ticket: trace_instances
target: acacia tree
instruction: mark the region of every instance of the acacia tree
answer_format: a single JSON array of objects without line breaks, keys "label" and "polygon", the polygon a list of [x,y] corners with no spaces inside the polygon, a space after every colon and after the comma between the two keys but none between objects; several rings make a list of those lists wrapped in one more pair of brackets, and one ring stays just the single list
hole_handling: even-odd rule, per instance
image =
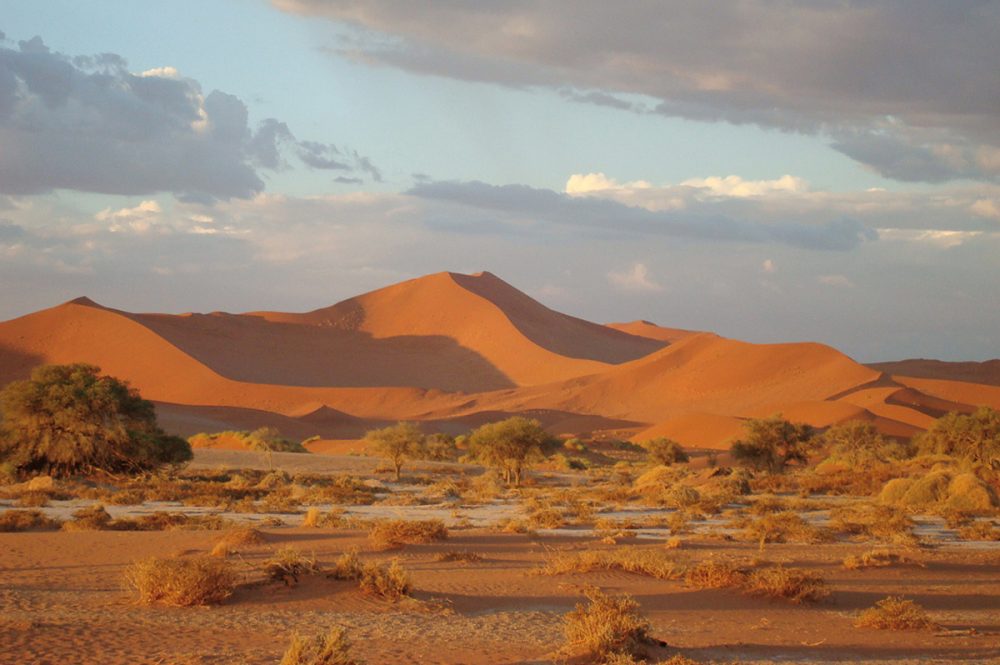
[{"label": "acacia tree", "polygon": [[507,484],[520,485],[524,468],[533,462],[542,459],[542,448],[550,438],[537,420],[516,416],[499,422],[484,424],[471,433],[468,440],[469,448],[476,457],[485,464],[499,470]]},{"label": "acacia tree", "polygon": [[986,464],[1000,471],[1000,411],[983,405],[971,414],[948,413],[940,418],[926,431],[915,438],[915,443],[921,452],[927,454],[944,454]]},{"label": "acacia tree", "polygon": [[395,480],[400,480],[402,466],[406,460],[419,457],[423,448],[425,439],[423,434],[415,424],[407,422],[400,422],[395,425],[379,429],[371,430],[366,433],[364,440],[380,455],[388,459],[393,466],[395,474]]},{"label": "acacia tree", "polygon": [[832,426],[822,436],[823,442],[830,447],[831,457],[839,459],[855,467],[869,467],[874,464],[885,463],[910,457],[910,449],[896,440],[884,437],[870,421],[853,420]]},{"label": "acacia tree", "polygon": [[746,436],[732,444],[731,451],[734,459],[759,470],[767,470],[773,473],[781,473],[790,462],[806,463],[810,450],[815,444],[813,428],[807,424],[792,423],[778,415],[763,419],[751,419],[745,422]]},{"label": "acacia tree", "polygon": [[0,393],[0,460],[13,465],[18,472],[40,472],[61,476],[93,471],[114,473],[147,471],[165,464],[181,463],[192,459],[191,447],[184,439],[168,435],[158,427],[153,405],[125,382],[110,376],[101,376],[99,367],[83,364],[41,366],[33,371],[29,380],[11,382]]},{"label": "acacia tree", "polygon": [[671,439],[664,437],[659,437],[641,443],[642,447],[646,449],[650,461],[657,465],[669,466],[675,463],[683,463],[689,461],[689,457],[680,443]]}]

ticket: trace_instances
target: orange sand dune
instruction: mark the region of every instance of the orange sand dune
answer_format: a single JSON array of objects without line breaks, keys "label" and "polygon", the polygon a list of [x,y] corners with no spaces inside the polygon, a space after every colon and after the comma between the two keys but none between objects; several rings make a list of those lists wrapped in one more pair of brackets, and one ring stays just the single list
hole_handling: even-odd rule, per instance
[{"label": "orange sand dune", "polygon": [[917,378],[905,376],[893,376],[900,383],[931,396],[976,407],[981,406],[987,406],[1000,410],[1000,387],[996,386],[955,381]]},{"label": "orange sand dune", "polygon": [[888,374],[929,379],[937,379],[1000,386],[1000,359],[995,359],[982,362],[950,362],[927,359],[910,359],[900,361],[868,364],[868,366]]},{"label": "orange sand dune", "polygon": [[839,401],[848,403],[862,408],[879,417],[888,419],[909,425],[915,428],[925,429],[935,420],[932,416],[907,406],[890,403],[891,397],[900,391],[900,387],[886,386],[888,387],[865,388],[839,398]]},{"label": "orange sand dune", "polygon": [[699,448],[725,450],[729,448],[732,442],[744,434],[744,422],[736,417],[704,413],[687,413],[670,418],[665,421],[643,430],[632,437],[631,441],[639,443],[662,437],[672,439],[689,448]]},{"label": "orange sand dune", "polygon": [[756,418],[764,418],[779,414],[787,420],[798,423],[804,423],[817,428],[826,428],[834,425],[852,420],[874,420],[874,416],[864,408],[844,401],[802,401],[755,408],[747,412],[746,416]]},{"label": "orange sand dune", "polygon": [[659,326],[646,320],[637,320],[632,322],[614,323],[605,324],[606,326],[629,334],[660,341],[668,343],[672,343],[684,338],[698,333],[700,331],[694,331],[676,328],[670,328]]},{"label": "orange sand dune", "polygon": [[818,401],[877,379],[878,373],[862,366],[830,347],[812,343],[758,345],[727,339],[708,333],[701,333],[681,340],[645,358],[612,368],[598,375],[573,379],[554,385],[521,389],[497,398],[508,409],[552,408],[653,423],[688,412],[705,412],[723,415],[740,415],[753,409],[808,400]]}]

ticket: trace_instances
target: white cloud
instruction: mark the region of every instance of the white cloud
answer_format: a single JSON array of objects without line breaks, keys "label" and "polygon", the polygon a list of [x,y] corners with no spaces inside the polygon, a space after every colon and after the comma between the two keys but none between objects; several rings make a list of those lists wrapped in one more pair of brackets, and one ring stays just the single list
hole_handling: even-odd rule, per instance
[{"label": "white cloud", "polygon": [[922,243],[933,245],[943,248],[949,248],[961,245],[983,234],[979,231],[967,231],[932,229],[879,229],[880,238],[887,240],[894,240],[907,242]]},{"label": "white cloud", "polygon": [[733,175],[722,177],[715,176],[691,179],[681,182],[682,186],[704,190],[711,195],[721,197],[755,197],[779,194],[797,194],[804,193],[809,191],[808,183],[802,178],[786,174],[777,179],[769,180],[745,180],[739,176]]},{"label": "white cloud", "polygon": [[165,67],[160,67],[148,69],[140,73],[139,76],[146,78],[153,77],[175,79],[180,78],[178,70],[171,66],[163,66]]},{"label": "white cloud", "polygon": [[847,277],[841,274],[833,274],[829,275],[823,275],[818,277],[818,281],[822,284],[837,287],[853,287],[854,283]]},{"label": "white cloud", "polygon": [[969,206],[969,211],[973,214],[980,217],[995,219],[1000,219],[1000,207],[995,200],[989,199],[978,199]]},{"label": "white cloud", "polygon": [[630,269],[620,272],[610,271],[607,276],[610,283],[621,289],[630,291],[653,292],[663,291],[663,287],[650,277],[648,268],[644,263],[635,262]]},{"label": "white cloud", "polygon": [[109,222],[107,229],[112,232],[119,232],[130,231],[138,233],[145,233],[151,230],[162,212],[160,205],[154,200],[145,200],[133,207],[113,210],[109,207],[102,210],[94,215],[94,219],[100,222]]}]

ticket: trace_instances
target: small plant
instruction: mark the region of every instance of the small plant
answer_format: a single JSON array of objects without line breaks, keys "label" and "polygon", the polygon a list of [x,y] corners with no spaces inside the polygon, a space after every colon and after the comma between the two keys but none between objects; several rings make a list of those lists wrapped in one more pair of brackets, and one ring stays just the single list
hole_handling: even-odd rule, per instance
[{"label": "small plant", "polygon": [[231,530],[224,534],[222,538],[217,542],[211,551],[211,556],[224,557],[234,552],[238,552],[240,548],[264,544],[265,540],[263,534],[259,531],[250,527],[240,527]]},{"label": "small plant", "polygon": [[541,570],[542,574],[553,575],[572,573],[584,573],[596,570],[616,570],[649,576],[659,579],[679,579],[684,573],[683,567],[661,550],[648,548],[622,547],[617,549],[607,550],[589,550],[575,553],[565,552],[555,552],[551,554],[546,564]]},{"label": "small plant", "polygon": [[777,565],[754,570],[750,572],[743,588],[747,594],[785,600],[795,603],[812,602],[818,601],[830,595],[822,576],[800,570],[790,569]]},{"label": "small plant", "polygon": [[855,627],[870,628],[885,630],[924,630],[933,629],[937,627],[922,607],[911,600],[891,596],[876,602],[874,607],[866,609],[858,618],[855,623]]},{"label": "small plant", "polygon": [[649,635],[650,624],[639,612],[638,603],[628,595],[610,596],[595,588],[585,591],[589,603],[585,605],[581,603],[572,611],[565,616],[564,625],[568,651],[582,652],[594,658],[607,659],[614,656],[629,656],[640,657],[645,655],[645,646],[651,642]]},{"label": "small plant", "polygon": [[859,555],[850,555],[846,557],[843,562],[844,568],[851,570],[867,568],[881,568],[910,562],[907,558],[883,548],[879,548],[870,550]]},{"label": "small plant", "polygon": [[138,601],[144,604],[157,603],[179,607],[218,604],[230,596],[235,588],[237,577],[230,564],[222,559],[204,556],[188,559],[158,558],[154,557],[135,562],[126,569],[124,577],[126,588],[136,595]]},{"label": "small plant", "polygon": [[742,536],[748,540],[760,542],[761,546],[766,543],[782,543],[786,542],[813,543],[829,542],[832,538],[832,534],[828,531],[810,524],[795,512],[789,511],[766,513],[759,518],[750,522],[743,530]]},{"label": "small plant", "polygon": [[437,555],[435,560],[439,562],[450,562],[473,563],[482,561],[483,557],[478,553],[468,550],[449,550],[451,551],[442,552]]},{"label": "small plant", "polygon": [[409,577],[398,561],[394,558],[386,568],[374,563],[367,563],[362,566],[359,585],[363,593],[378,596],[386,600],[395,601],[409,594],[411,586]]},{"label": "small plant", "polygon": [[747,572],[743,569],[730,562],[708,559],[688,569],[685,575],[685,583],[689,586],[700,589],[737,588],[745,584],[747,577]]},{"label": "small plant", "polygon": [[335,627],[326,633],[309,638],[297,634],[293,635],[290,645],[284,654],[279,665],[363,665],[363,661],[354,658],[351,654],[351,644],[344,630],[339,627]]},{"label": "small plant", "polygon": [[988,521],[975,521],[958,529],[958,533],[959,537],[964,540],[991,541],[1000,541],[1000,528],[998,528]]},{"label": "small plant", "polygon": [[35,510],[7,510],[0,514],[0,532],[10,532],[54,530],[59,528],[60,523],[49,518],[39,511]]},{"label": "small plant", "polygon": [[419,521],[392,520],[376,522],[369,533],[369,539],[376,550],[383,550],[399,548],[407,544],[413,544],[444,540],[448,537],[448,531],[441,520],[423,520]]}]

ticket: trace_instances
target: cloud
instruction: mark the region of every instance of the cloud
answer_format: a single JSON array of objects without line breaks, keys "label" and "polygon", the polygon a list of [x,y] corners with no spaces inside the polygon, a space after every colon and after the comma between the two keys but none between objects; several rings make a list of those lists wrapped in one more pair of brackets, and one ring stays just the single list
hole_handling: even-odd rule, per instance
[{"label": "cloud", "polygon": [[983,198],[975,201],[969,206],[969,211],[976,216],[987,218],[1000,220],[1000,207],[996,200]]},{"label": "cloud", "polygon": [[162,213],[160,205],[154,200],[144,200],[135,207],[114,210],[106,208],[94,215],[95,220],[108,223],[108,230],[115,232],[126,231],[128,230],[141,233],[151,230],[156,220]]},{"label": "cloud", "polygon": [[753,125],[826,137],[834,148],[891,178],[934,182],[965,177],[995,182],[1000,175],[1000,109],[995,96],[1000,86],[1000,42],[993,33],[1000,20],[1000,4],[989,2],[809,2],[788,4],[769,0],[749,0],[724,8],[695,0],[670,3],[607,3],[600,0],[579,0],[570,12],[560,3],[438,3],[418,8],[400,0],[271,0],[281,10],[334,21],[339,41],[329,52],[367,64],[468,81],[488,82],[518,88],[546,88],[573,101],[702,121]]},{"label": "cloud", "polygon": [[854,286],[853,282],[843,274],[832,274],[830,275],[823,275],[817,278],[820,283],[828,286],[849,288]]},{"label": "cloud", "polygon": [[776,265],[772,259],[765,259],[761,265],[761,269],[764,273],[771,274],[776,273],[777,269]]},{"label": "cloud", "polygon": [[749,181],[735,175],[723,177],[696,178],[683,181],[680,185],[703,190],[712,195],[722,197],[754,197],[778,194],[789,194],[802,193],[808,191],[808,183],[801,178],[789,175],[785,175],[777,179],[767,180]]},{"label": "cloud", "polygon": [[[131,74],[123,57],[113,54],[72,57],[51,51],[38,36],[10,48],[0,44],[0,194],[30,195],[61,189],[125,195],[147,195],[168,191],[187,201],[251,197],[265,187],[258,169],[281,169],[283,144],[298,144],[286,124],[272,118],[251,129],[246,105],[237,97],[217,90],[204,94],[198,81],[183,76],[169,65]],[[354,152],[350,170],[378,176],[370,161]]]},{"label": "cloud", "polygon": [[646,264],[639,262],[635,262],[628,270],[619,272],[613,271],[608,273],[607,277],[610,283],[619,288],[627,291],[650,292],[658,292],[663,290],[662,286],[651,279]]},{"label": "cloud", "polygon": [[737,218],[722,213],[710,205],[684,211],[651,209],[593,196],[573,196],[523,185],[496,186],[474,182],[420,182],[409,190],[409,194],[420,198],[457,203],[467,206],[529,217],[575,228],[587,228],[610,233],[629,233],[672,236],[717,241],[760,243],[779,243],[797,247],[821,250],[850,250],[865,242],[878,239],[877,232],[854,219],[842,217],[813,222],[785,219],[764,221]]}]

